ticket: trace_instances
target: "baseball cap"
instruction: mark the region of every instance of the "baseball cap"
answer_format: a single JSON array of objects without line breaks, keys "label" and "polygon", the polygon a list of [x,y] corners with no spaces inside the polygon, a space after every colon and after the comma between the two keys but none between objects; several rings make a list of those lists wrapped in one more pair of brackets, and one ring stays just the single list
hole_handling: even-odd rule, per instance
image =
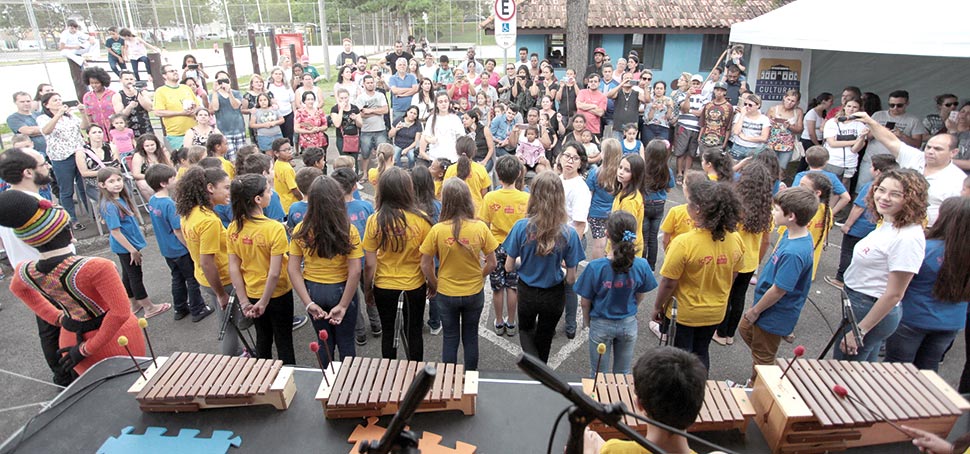
[{"label": "baseball cap", "polygon": [[694,74],[691,78],[690,80],[693,81],[703,82],[704,81],[704,77],[702,75],[698,74]]},{"label": "baseball cap", "polygon": [[301,62],[306,63],[310,62],[309,61],[308,55],[306,55],[304,54],[301,58]]},{"label": "baseball cap", "polygon": [[601,48],[596,48],[593,53],[595,54],[598,53],[605,55],[606,55],[606,53],[605,49],[600,47]]},{"label": "baseball cap", "polygon": [[728,88],[726,83],[722,81],[718,81],[720,82],[715,83],[714,88],[717,89],[722,89],[727,90],[727,88]]}]

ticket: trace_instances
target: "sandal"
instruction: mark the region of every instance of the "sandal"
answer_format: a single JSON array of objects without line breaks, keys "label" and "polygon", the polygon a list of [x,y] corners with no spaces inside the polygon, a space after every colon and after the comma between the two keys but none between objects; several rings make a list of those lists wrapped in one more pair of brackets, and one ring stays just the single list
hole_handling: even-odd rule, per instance
[{"label": "sandal", "polygon": [[172,308],[172,305],[169,303],[164,303],[160,306],[161,308],[153,312],[145,312],[144,317],[148,319],[160,314],[166,312]]}]

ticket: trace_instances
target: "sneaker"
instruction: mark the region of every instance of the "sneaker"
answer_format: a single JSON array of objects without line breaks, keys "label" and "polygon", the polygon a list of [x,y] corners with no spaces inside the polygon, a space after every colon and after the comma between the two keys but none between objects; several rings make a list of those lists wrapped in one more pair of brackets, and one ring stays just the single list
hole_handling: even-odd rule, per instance
[{"label": "sneaker", "polygon": [[356,344],[359,346],[363,346],[367,344],[367,340],[366,336],[356,336]]},{"label": "sneaker", "polygon": [[749,285],[757,285],[758,281],[758,276],[757,274],[753,274],[749,281]]},{"label": "sneaker", "polygon": [[375,329],[372,326],[371,333],[374,338],[381,337],[383,333],[382,328],[379,327]]},{"label": "sneaker", "polygon": [[495,324],[494,327],[495,334],[498,336],[502,336],[507,334],[507,330],[506,325],[505,323],[501,323],[499,324]]},{"label": "sneaker", "polygon": [[178,321],[190,315],[190,312],[175,311],[173,317],[175,321]]},{"label": "sneaker", "polygon": [[192,321],[194,322],[198,322],[204,319],[214,312],[214,309],[208,306],[206,306],[204,310],[198,314],[192,316]]},{"label": "sneaker", "polygon": [[783,340],[790,344],[794,342],[795,338],[795,336],[793,333],[782,337]]},{"label": "sneaker", "polygon": [[[728,340],[729,338],[722,337],[716,334],[714,334],[712,340],[716,343],[722,346],[727,346],[728,344]],[[732,342],[733,344],[733,339]]]},{"label": "sneaker", "polygon": [[308,320],[308,316],[294,316],[293,319],[292,324],[292,328],[294,331],[300,328],[306,324]]},{"label": "sneaker", "polygon": [[242,353],[239,356],[239,357],[244,358],[250,358],[252,357],[248,351],[249,350],[243,349]]},{"label": "sneaker", "polygon": [[511,337],[516,335],[517,333],[517,326],[514,324],[505,323],[505,332],[507,336]]},{"label": "sneaker", "polygon": [[576,334],[576,331],[567,329],[565,333],[567,338],[567,339],[571,340],[575,338]]},{"label": "sneaker", "polygon": [[825,276],[824,281],[829,284],[836,288],[841,289],[845,288],[844,287],[844,283],[841,281],[832,276]]},{"label": "sneaker", "polygon": [[443,327],[439,325],[437,328],[430,328],[430,334],[434,336],[436,336],[440,335],[443,329]]},{"label": "sneaker", "polygon": [[651,320],[648,325],[650,330],[657,338],[662,339],[663,337],[661,332],[660,331],[660,323],[655,321]]}]

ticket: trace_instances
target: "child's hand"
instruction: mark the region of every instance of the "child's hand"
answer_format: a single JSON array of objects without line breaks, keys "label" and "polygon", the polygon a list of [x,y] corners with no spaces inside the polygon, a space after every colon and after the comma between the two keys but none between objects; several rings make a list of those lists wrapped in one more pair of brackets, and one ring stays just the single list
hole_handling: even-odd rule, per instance
[{"label": "child's hand", "polygon": [[325,319],[328,315],[326,311],[323,310],[320,306],[313,302],[312,302],[306,307],[307,314],[311,316],[315,320]]},{"label": "child's hand", "polygon": [[746,320],[752,324],[756,322],[760,316],[760,313],[756,312],[753,308],[749,308],[743,315]]},{"label": "child's hand", "polygon": [[342,321],[344,317],[345,313],[345,309],[338,305],[337,304],[329,313],[325,318],[328,319],[331,325],[339,325]]},{"label": "child's hand", "polygon": [[135,250],[137,251],[133,251],[130,255],[130,264],[136,266],[141,266],[142,262],[142,256],[140,252],[140,251]]}]

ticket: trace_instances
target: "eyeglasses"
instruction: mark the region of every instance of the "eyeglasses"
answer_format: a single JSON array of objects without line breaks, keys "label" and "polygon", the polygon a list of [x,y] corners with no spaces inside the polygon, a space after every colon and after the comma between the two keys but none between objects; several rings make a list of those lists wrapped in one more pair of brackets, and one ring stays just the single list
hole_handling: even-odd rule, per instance
[{"label": "eyeglasses", "polygon": [[953,103],[944,103],[944,106],[949,107],[955,107],[960,103],[956,102],[951,102]]},{"label": "eyeglasses", "polygon": [[889,189],[885,188],[881,186],[877,186],[874,190],[874,193],[878,195],[887,195],[893,199],[903,199],[904,195],[901,191],[893,191]]},{"label": "eyeglasses", "polygon": [[566,153],[565,153],[560,156],[566,161],[569,162],[576,162],[580,160],[581,158],[577,155],[570,154]]},{"label": "eyeglasses", "polygon": [[906,106],[906,104],[904,103],[889,103],[890,108],[901,108]]}]

